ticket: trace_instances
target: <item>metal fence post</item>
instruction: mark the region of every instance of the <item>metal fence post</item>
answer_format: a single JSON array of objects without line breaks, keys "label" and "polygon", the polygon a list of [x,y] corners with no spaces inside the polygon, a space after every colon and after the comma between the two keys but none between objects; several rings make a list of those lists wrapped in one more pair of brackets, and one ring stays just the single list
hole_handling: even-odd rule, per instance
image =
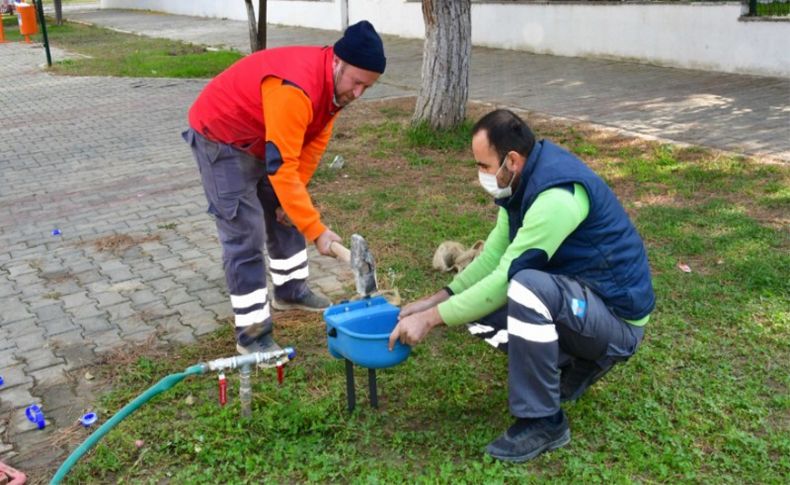
[{"label": "metal fence post", "polygon": [[43,8],[42,0],[36,0],[36,9],[38,13],[39,19],[39,23],[41,24],[44,44],[48,66],[51,67],[52,66],[52,62],[48,37],[45,18]]}]

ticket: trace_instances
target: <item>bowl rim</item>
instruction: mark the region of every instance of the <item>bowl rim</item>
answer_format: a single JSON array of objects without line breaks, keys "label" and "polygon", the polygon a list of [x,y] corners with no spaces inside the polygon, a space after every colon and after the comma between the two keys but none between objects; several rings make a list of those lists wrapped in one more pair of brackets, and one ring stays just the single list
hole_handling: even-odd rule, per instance
[{"label": "bowl rim", "polygon": [[333,326],[338,332],[356,338],[364,340],[388,340],[391,333],[382,333],[374,334],[364,333],[360,333],[348,330],[344,327]]}]

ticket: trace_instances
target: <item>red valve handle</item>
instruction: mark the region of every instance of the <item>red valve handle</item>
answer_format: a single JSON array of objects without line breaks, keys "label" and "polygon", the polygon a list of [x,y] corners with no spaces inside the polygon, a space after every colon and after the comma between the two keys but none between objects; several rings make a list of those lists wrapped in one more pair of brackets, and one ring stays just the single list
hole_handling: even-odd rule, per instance
[{"label": "red valve handle", "polygon": [[224,373],[220,373],[218,377],[219,381],[219,401],[221,406],[225,406],[227,402],[227,380]]}]

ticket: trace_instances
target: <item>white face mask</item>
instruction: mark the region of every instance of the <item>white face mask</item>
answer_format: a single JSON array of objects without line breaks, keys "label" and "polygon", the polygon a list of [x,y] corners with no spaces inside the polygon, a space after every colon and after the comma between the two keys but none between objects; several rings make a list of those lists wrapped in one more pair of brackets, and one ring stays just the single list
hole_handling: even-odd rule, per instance
[{"label": "white face mask", "polygon": [[512,184],[516,174],[512,174],[510,181],[506,187],[502,188],[498,186],[497,177],[499,173],[504,165],[506,160],[504,160],[495,174],[490,174],[479,171],[478,174],[480,183],[484,190],[497,199],[510,197],[512,193]]}]

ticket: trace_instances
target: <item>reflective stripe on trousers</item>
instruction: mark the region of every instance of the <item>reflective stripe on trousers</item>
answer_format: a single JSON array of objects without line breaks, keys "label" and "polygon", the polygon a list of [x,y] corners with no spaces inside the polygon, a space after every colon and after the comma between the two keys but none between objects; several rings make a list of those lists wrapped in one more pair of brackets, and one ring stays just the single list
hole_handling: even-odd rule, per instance
[{"label": "reflective stripe on trousers", "polygon": [[524,270],[514,275],[509,285],[507,305],[468,327],[471,333],[508,354],[509,405],[511,413],[518,417],[539,417],[554,414],[559,408],[560,366],[571,359],[577,358],[597,362],[600,366],[626,360],[634,354],[643,337],[643,329],[629,324],[613,314],[600,298],[591,290],[570,277],[555,275],[536,270]]}]

